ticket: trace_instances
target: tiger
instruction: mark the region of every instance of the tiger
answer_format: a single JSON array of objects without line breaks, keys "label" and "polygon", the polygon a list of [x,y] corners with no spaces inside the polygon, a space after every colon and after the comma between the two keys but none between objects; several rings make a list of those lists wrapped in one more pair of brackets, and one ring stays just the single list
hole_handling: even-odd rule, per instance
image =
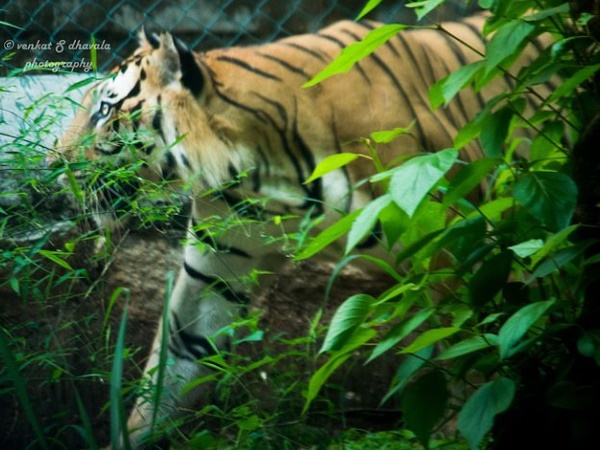
[{"label": "tiger", "polygon": [[[257,286],[243,282],[254,270],[275,275],[290,259],[281,240],[261,241],[263,235],[281,235],[299,227],[303,216],[320,217],[315,233],[347,214],[362,208],[380,193],[365,181],[376,172],[373,163],[364,157],[308,183],[304,182],[326,157],[344,152],[369,156],[364,138],[377,131],[412,126],[409,132],[376,148],[384,166],[400,158],[450,148],[458,131],[481,111],[490,99],[514,85],[510,76],[500,77],[483,91],[464,90],[446,107],[432,111],[427,91],[438,80],[483,56],[485,43],[481,33],[487,16],[478,15],[443,24],[444,33],[433,28],[403,30],[347,71],[309,88],[302,87],[345,49],[382,25],[371,21],[340,21],[313,33],[287,37],[268,43],[195,52],[167,31],[159,34],[143,29],[139,35],[139,47],[105,79],[90,87],[70,126],[58,142],[48,164],[80,161],[116,165],[139,160],[139,175],[152,180],[175,179],[185,184],[193,196],[182,266],[169,299],[167,343],[162,343],[163,326],[160,322],[144,371],[144,378],[154,385],[159,382],[156,369],[162,348],[166,348],[171,363],[166,365],[160,404],[154,404],[144,395],[137,399],[126,424],[131,448],[142,448],[150,435],[152,418],[177,418],[181,411],[206,400],[207,393],[201,386],[181,394],[184,387],[211,370],[198,362],[227,348],[229,339],[218,332],[232,322],[266,284]],[[263,199],[254,204],[266,218],[287,215],[287,221],[264,220],[210,234],[203,225],[213,217],[233,217],[253,211],[251,207],[242,212],[238,206],[243,199]],[[462,149],[462,159],[472,162],[483,154],[476,140]],[[516,69],[530,64],[544,47],[530,44]],[[123,192],[113,191],[100,195],[98,209],[109,209]],[[528,98],[528,111],[535,111],[552,88],[542,87],[538,95]],[[115,214],[96,214],[103,228],[121,227]],[[124,129],[135,137],[128,145],[123,144]],[[365,243],[361,251],[377,251],[375,246]],[[334,255],[343,242],[330,246]]]}]

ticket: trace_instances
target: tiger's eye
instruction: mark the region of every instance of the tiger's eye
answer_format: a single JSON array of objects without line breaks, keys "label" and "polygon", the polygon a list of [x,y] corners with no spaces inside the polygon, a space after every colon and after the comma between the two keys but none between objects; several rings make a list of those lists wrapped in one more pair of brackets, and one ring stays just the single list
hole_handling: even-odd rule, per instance
[{"label": "tiger's eye", "polygon": [[102,116],[106,116],[109,114],[111,107],[108,103],[104,102],[102,102],[100,112]]}]

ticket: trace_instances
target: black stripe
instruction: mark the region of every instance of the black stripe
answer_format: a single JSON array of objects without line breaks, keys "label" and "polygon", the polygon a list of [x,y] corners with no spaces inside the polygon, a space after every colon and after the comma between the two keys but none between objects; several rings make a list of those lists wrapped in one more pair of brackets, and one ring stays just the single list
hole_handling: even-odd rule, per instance
[{"label": "black stripe", "polygon": [[215,89],[215,93],[224,101],[230,104],[251,114],[261,121],[267,123],[274,123],[272,118],[267,117],[267,115],[264,111],[258,110],[249,106],[245,105],[234,100],[224,94],[217,89]]},{"label": "black stripe", "polygon": [[336,37],[323,33],[318,33],[314,35],[317,36],[336,44],[338,46],[343,49],[348,45]]},{"label": "black stripe", "polygon": [[266,72],[252,66],[248,63],[242,60],[232,57],[225,55],[221,55],[216,58],[216,60],[232,64],[242,68],[250,72],[263,77],[269,79],[280,82],[283,80],[279,77],[270,73]]},{"label": "black stripe", "polygon": [[220,252],[233,254],[234,255],[245,258],[252,258],[250,254],[241,249],[235,247],[231,247],[225,246],[219,243],[207,230],[203,229],[196,229],[196,223],[192,218],[192,226],[191,230],[198,241],[205,245],[206,245],[215,250]]},{"label": "black stripe", "polygon": [[[429,80],[426,80],[422,69],[423,65],[413,52],[411,47],[402,35],[398,34],[396,37],[401,44],[404,51],[408,56],[410,60],[410,66],[414,69],[416,79],[414,84],[419,83],[420,87],[415,87],[415,89],[419,95],[420,100],[426,111],[428,111],[430,106],[429,98],[427,94],[431,84],[435,82],[435,76],[433,72],[433,69],[428,58],[424,58],[426,62],[425,66],[428,70]],[[432,116],[436,121],[440,130],[446,133],[450,143],[453,143],[454,138],[441,121],[437,114],[432,114]],[[427,140],[428,136],[422,135],[423,139]],[[441,149],[433,149],[437,151]]]},{"label": "black stripe", "polygon": [[150,155],[156,150],[156,146],[152,144],[147,144],[147,143],[143,145],[142,150],[143,150],[145,154]]},{"label": "black stripe", "polygon": [[486,43],[487,39],[483,36],[481,28],[467,21],[461,22],[461,26],[462,25],[470,30],[476,38],[476,39]]},{"label": "black stripe", "polygon": [[111,125],[113,130],[114,134],[118,134],[120,128],[121,122],[120,120],[114,120]]},{"label": "black stripe", "polygon": [[370,248],[376,245],[380,240],[382,236],[382,227],[379,221],[377,221],[371,232],[368,237],[356,246],[357,249],[365,249]]},{"label": "black stripe", "polygon": [[163,179],[168,180],[173,180],[177,179],[176,167],[177,165],[174,156],[170,150],[166,150],[163,157],[164,164],[160,164],[163,172],[162,175]]},{"label": "black stripe", "polygon": [[418,128],[418,132],[422,140],[426,138],[426,136],[423,129],[418,116],[406,91],[389,67],[383,62],[379,56],[375,54],[371,54],[369,57],[388,77],[392,82],[392,83],[401,96],[404,103],[410,110],[412,114],[412,118],[416,119],[416,127]]},{"label": "black stripe", "polygon": [[[253,192],[258,193],[260,192],[261,188],[260,165],[259,167],[257,167],[253,170],[251,175],[253,184],[252,187]],[[260,148],[258,150],[260,153]]]},{"label": "black stripe", "polygon": [[125,97],[120,100],[113,105],[114,109],[120,110],[124,102],[129,98],[137,96],[141,91],[141,82],[139,79],[136,84],[134,86]]},{"label": "black stripe", "polygon": [[[319,178],[308,185],[301,184],[308,192],[309,196],[304,204],[302,208],[307,209],[315,205],[316,207],[313,213],[315,215],[323,214],[323,193],[322,178]],[[316,166],[314,156],[312,150],[307,146],[298,129],[297,114],[294,114],[294,119],[292,135],[295,146],[299,149],[302,156],[308,168],[308,173],[312,173]]]},{"label": "black stripe", "polygon": [[[350,211],[352,206],[352,192],[351,179],[348,170],[348,166],[346,165],[341,169],[346,180],[347,188],[347,199],[346,204],[344,210],[347,214],[351,212]],[[336,124],[334,111],[331,107],[331,115],[330,124],[332,135],[334,136],[335,148],[336,153],[341,153],[342,151]]]},{"label": "black stripe", "polygon": [[313,77],[300,68],[295,66],[288,62],[275,56],[261,53],[257,53],[262,57],[271,61],[272,61],[288,70],[293,73],[298,74],[308,80]]},{"label": "black stripe", "polygon": [[266,210],[263,208],[256,202],[250,199],[245,200],[230,191],[222,190],[217,193],[215,197],[220,197],[237,215],[251,219],[260,220],[264,220],[265,216]]},{"label": "black stripe", "polygon": [[179,153],[182,165],[186,167],[189,171],[193,170],[193,169],[189,160],[187,157],[184,153]]},{"label": "black stripe", "polygon": [[119,140],[112,142],[108,141],[108,143],[112,145],[112,146],[111,150],[106,150],[102,148],[99,146],[95,146],[95,150],[105,155],[109,156],[117,154],[121,152],[124,146],[123,142]]},{"label": "black stripe", "polygon": [[146,100],[140,100],[134,107],[130,109],[129,113],[128,113],[130,117],[132,125],[132,129],[135,134],[138,131],[141,120],[141,114],[142,106],[145,101]]},{"label": "black stripe", "polygon": [[134,86],[126,96],[123,100],[127,99],[128,98],[134,97],[140,94],[141,90],[141,82],[139,79]]},{"label": "black stripe", "polygon": [[249,303],[250,300],[247,295],[241,293],[237,293],[230,287],[221,278],[212,276],[206,275],[194,269],[186,262],[184,262],[184,270],[190,277],[203,282],[211,287],[224,297],[224,299],[232,303],[245,305]]},{"label": "black stripe", "polygon": [[362,21],[362,20],[356,23],[356,24],[365,28],[372,31],[373,30],[378,28],[380,27],[376,24],[370,21]]},{"label": "black stripe", "polygon": [[[215,355],[218,353],[216,348],[212,344],[205,336],[193,334],[185,330],[176,314],[172,312],[172,316],[174,324],[171,325],[170,330],[171,341],[169,348],[175,355],[181,358],[194,361],[202,359],[206,357]],[[184,348],[193,358],[183,354],[180,343]]]},{"label": "black stripe", "polygon": [[281,44],[294,48],[307,54],[323,62],[326,62],[330,60],[330,58],[325,56],[319,52],[315,50],[309,48],[293,42],[282,42]]},{"label": "black stripe", "polygon": [[[285,123],[282,127],[278,127],[274,119],[267,113],[263,110],[253,108],[231,99],[224,94],[218,89],[219,83],[216,83],[212,72],[209,73],[213,80],[213,84],[216,94],[224,101],[250,113],[260,120],[271,125],[280,138],[283,149],[293,166],[296,173],[299,185],[305,187],[303,184],[305,177],[300,163],[292,151],[287,140],[285,130],[287,127],[287,115],[284,110],[278,109],[279,113],[285,118]],[[242,210],[236,208],[237,212],[249,217],[256,213],[247,209]],[[222,195],[228,202],[227,195],[223,190]],[[276,103],[272,99],[271,103]],[[234,203],[235,207],[238,205]]]},{"label": "black stripe", "polygon": [[261,94],[256,92],[252,92],[252,94],[256,96],[265,102],[273,106],[277,111],[283,122],[286,123],[288,122],[288,118],[286,110],[284,106],[279,102],[266,97],[265,96]]},{"label": "black stripe", "polygon": [[162,106],[161,102],[162,98],[161,95],[158,95],[157,100],[157,104],[155,112],[153,117],[151,123],[152,128],[157,132],[165,144],[168,144],[167,140],[163,132],[162,125],[163,118],[162,111]]}]

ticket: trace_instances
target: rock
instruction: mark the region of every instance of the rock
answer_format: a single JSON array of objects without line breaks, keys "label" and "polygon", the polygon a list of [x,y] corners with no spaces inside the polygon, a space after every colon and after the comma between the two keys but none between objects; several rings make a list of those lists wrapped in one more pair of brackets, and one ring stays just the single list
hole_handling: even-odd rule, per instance
[{"label": "rock", "polygon": [[0,193],[0,220],[8,217],[8,225],[0,236],[0,242],[15,239],[20,242],[34,242],[39,239],[40,233],[62,232],[69,228],[68,222],[74,215],[71,203],[52,179],[52,171],[45,166],[44,161],[47,152],[51,150],[57,137],[62,133],[73,117],[77,103],[81,99],[83,89],[77,89],[67,92],[67,88],[90,76],[75,74],[71,75],[49,75],[0,78],[0,129]]}]

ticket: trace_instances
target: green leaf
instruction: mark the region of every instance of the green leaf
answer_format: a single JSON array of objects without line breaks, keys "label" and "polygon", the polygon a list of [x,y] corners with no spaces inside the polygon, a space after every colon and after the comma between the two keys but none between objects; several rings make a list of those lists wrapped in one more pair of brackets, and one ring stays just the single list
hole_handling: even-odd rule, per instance
[{"label": "green leaf", "polygon": [[504,359],[511,356],[515,353],[514,347],[534,324],[554,305],[555,300],[550,300],[533,303],[525,306],[512,315],[504,324],[499,331],[499,338],[500,358]]},{"label": "green leaf", "polygon": [[481,158],[463,167],[453,176],[446,193],[444,197],[443,203],[446,207],[466,197],[472,190],[481,185],[481,182],[498,163],[498,159]]},{"label": "green leaf", "polygon": [[390,184],[390,192],[396,204],[410,216],[411,218],[423,199],[433,187],[455,163],[458,157],[458,152],[454,149],[447,149],[436,153],[419,156],[414,157],[399,167],[392,176]]},{"label": "green leaf", "polygon": [[403,349],[400,353],[414,353],[420,350],[438,342],[460,331],[460,328],[454,327],[444,327],[442,328],[432,329],[426,331],[417,337],[413,343]]},{"label": "green leaf", "polygon": [[435,426],[443,417],[449,395],[445,378],[441,370],[434,370],[420,377],[406,388],[402,399],[401,406],[403,417],[407,427],[414,432],[425,448],[429,448],[429,444],[430,436]]},{"label": "green leaf", "polygon": [[436,359],[443,360],[451,359],[466,355],[477,351],[495,346],[498,344],[498,335],[487,333],[483,335],[479,335],[468,338],[453,345],[441,353]]},{"label": "green leaf", "polygon": [[410,219],[403,210],[401,210],[394,202],[390,202],[379,214],[379,219],[389,248],[391,248],[398,240],[403,233],[407,230],[410,225]]},{"label": "green leaf", "polygon": [[306,247],[295,256],[295,261],[298,261],[306,259],[314,255],[337,240],[347,232],[351,227],[356,217],[360,214],[361,210],[356,210],[341,219],[325,229],[318,235],[310,241]]},{"label": "green leaf", "polygon": [[413,283],[403,283],[398,285],[383,293],[378,299],[376,306],[383,304],[394,298],[401,296],[407,292],[414,291],[416,292],[420,290],[420,287]]},{"label": "green leaf", "polygon": [[339,153],[328,156],[318,163],[313,172],[309,177],[303,184],[307,184],[325,175],[350,163],[360,157],[360,155],[353,153]]},{"label": "green leaf", "polygon": [[476,75],[484,67],[485,61],[477,61],[463,66],[437,82],[429,89],[429,97],[432,109],[436,109],[443,105],[447,107],[450,101],[466,86],[471,83]]},{"label": "green leaf", "polygon": [[355,20],[358,21],[365,17],[365,16],[379,5],[383,0],[369,0],[358,15]]},{"label": "green leaf", "polygon": [[600,64],[589,66],[587,66],[579,70],[573,75],[564,81],[554,90],[549,99],[550,103],[564,97],[570,97],[577,88],[584,82],[590,79],[600,68]]},{"label": "green leaf", "polygon": [[72,193],[79,207],[84,208],[84,195],[77,182],[74,174],[71,168],[71,164],[65,168],[65,172],[64,172],[67,177],[68,182]]},{"label": "green leaf", "polygon": [[487,383],[480,387],[467,401],[460,412],[458,418],[458,429],[468,442],[471,450],[477,450],[486,434],[491,430],[496,415],[506,411],[511,404],[513,400],[516,388],[514,381],[503,377]]},{"label": "green leaf", "polygon": [[444,0],[422,0],[424,1],[419,1],[407,3],[405,7],[414,8],[417,15],[417,20],[420,21],[428,14],[440,5],[446,1]]},{"label": "green leaf", "polygon": [[370,362],[391,349],[410,334],[433,314],[434,309],[430,308],[419,311],[407,319],[402,321],[394,326],[376,346],[365,364]]},{"label": "green leaf", "polygon": [[486,46],[486,74],[494,70],[506,59],[515,55],[518,51],[519,47],[525,43],[527,38],[536,29],[535,25],[521,20],[516,19],[508,22],[498,29]]},{"label": "green leaf", "polygon": [[255,414],[250,415],[250,416],[240,419],[235,422],[239,429],[245,431],[251,431],[255,430],[261,426],[262,422],[260,418]]},{"label": "green leaf", "polygon": [[407,27],[407,25],[397,24],[390,24],[371,30],[361,41],[352,43],[344,48],[338,57],[327,66],[312,79],[302,86],[304,88],[312,87],[321,82],[334,75],[348,72],[355,64],[372,53],[400,31]]},{"label": "green leaf", "polygon": [[554,15],[566,13],[570,11],[570,3],[564,3],[552,8],[545,9],[539,12],[523,17],[523,20],[530,22],[535,22],[544,20]]},{"label": "green leaf", "polygon": [[403,249],[397,254],[396,263],[399,264],[403,262],[403,260],[413,257],[417,253],[424,248],[429,244],[437,237],[445,231],[444,229],[440,229],[427,234]]},{"label": "green leaf", "polygon": [[365,236],[373,230],[377,221],[379,214],[392,200],[389,195],[385,195],[370,202],[355,219],[349,232],[345,253],[347,254],[357,245],[362,241]]},{"label": "green leaf", "polygon": [[426,364],[433,354],[434,346],[430,346],[415,353],[414,355],[408,354],[400,365],[394,377],[394,384],[385,395],[381,402],[382,405],[391,398],[396,395],[401,394],[413,375],[417,372]]},{"label": "green leaf", "polygon": [[501,158],[503,154],[503,148],[508,134],[510,122],[513,116],[513,112],[511,108],[505,107],[486,117],[480,136],[481,143],[485,154],[491,158]]},{"label": "green leaf", "polygon": [[414,125],[415,121],[413,121],[409,126],[405,127],[398,127],[392,130],[384,131],[373,132],[370,136],[373,141],[380,144],[385,144],[391,142],[398,137],[405,134],[409,133]]},{"label": "green leaf", "polygon": [[320,353],[336,351],[342,348],[357,328],[361,326],[371,311],[372,307],[376,300],[371,296],[364,294],[357,294],[344,301],[336,311],[332,319],[326,336],[321,349]]},{"label": "green leaf", "polygon": [[595,359],[597,364],[600,364],[598,359],[600,354],[600,330],[596,329],[589,330],[585,330],[581,337],[577,341],[576,345],[579,352],[583,356]]},{"label": "green leaf", "polygon": [[511,270],[512,254],[510,251],[503,251],[485,261],[473,276],[469,282],[468,286],[471,303],[476,307],[480,307],[491,301],[496,294],[502,289],[507,280]]},{"label": "green leaf", "polygon": [[532,239],[527,241],[520,244],[515,245],[508,247],[511,250],[518,256],[522,258],[526,258],[534,254],[544,247],[544,241],[540,239]]},{"label": "green leaf", "polygon": [[558,121],[545,122],[542,129],[537,136],[535,136],[531,144],[529,152],[530,155],[529,160],[535,164],[535,169],[543,170],[544,167],[555,167],[558,162],[566,161],[567,157],[560,145],[565,135],[565,124]]},{"label": "green leaf", "polygon": [[472,120],[460,129],[454,139],[454,148],[460,149],[479,136],[482,130],[483,125],[486,114],[485,110],[478,114],[476,118]]},{"label": "green leaf", "polygon": [[85,78],[72,84],[65,90],[65,94],[82,88],[88,85],[96,82],[101,80],[103,78],[93,77],[95,76],[92,76]]},{"label": "green leaf", "polygon": [[43,256],[53,262],[59,266],[71,271],[74,270],[70,264],[60,256],[70,256],[70,254],[65,252],[46,250],[39,250],[39,254]]},{"label": "green leaf", "polygon": [[557,231],[561,230],[569,225],[575,210],[577,195],[577,187],[574,181],[567,175],[556,172],[528,172],[515,183],[514,190],[515,200],[524,207],[535,217],[552,231]]},{"label": "green leaf", "polygon": [[335,370],[349,358],[353,355],[354,351],[362,346],[373,338],[377,334],[375,330],[371,329],[359,329],[339,352],[334,353],[330,359],[311,377],[306,395],[306,401],[303,410],[303,414],[307,411],[312,401],[318,394],[321,388]]},{"label": "green leaf", "polygon": [[464,261],[476,246],[480,246],[481,241],[486,238],[487,231],[485,219],[479,215],[471,218],[458,220],[445,229],[443,235],[438,241],[431,244],[428,254],[434,254],[443,249],[448,250],[457,260]]},{"label": "green leaf", "polygon": [[552,252],[563,246],[564,243],[568,242],[569,237],[572,233],[578,229],[578,225],[572,225],[554,234],[550,235],[547,239],[545,244],[542,249],[535,254],[532,258],[532,263],[536,265]]}]

